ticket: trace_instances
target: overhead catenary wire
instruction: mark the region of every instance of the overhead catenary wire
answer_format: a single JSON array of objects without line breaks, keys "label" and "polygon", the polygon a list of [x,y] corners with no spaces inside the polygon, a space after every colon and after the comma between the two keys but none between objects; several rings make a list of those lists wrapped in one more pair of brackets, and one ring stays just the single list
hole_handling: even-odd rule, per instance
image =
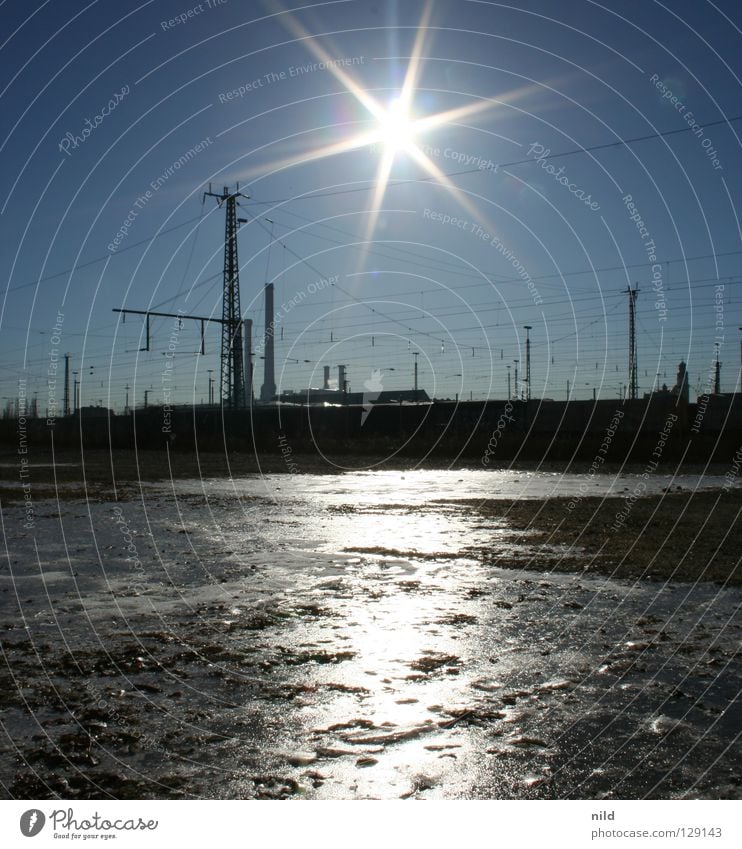
[{"label": "overhead catenary wire", "polygon": [[[422,336],[429,339],[439,345],[446,342],[440,335],[412,327],[404,321],[393,317],[376,307],[371,307],[368,303],[349,292],[335,281],[333,288],[341,292],[347,297],[368,309],[373,313],[401,327],[414,336]],[[316,274],[322,277],[326,275],[310,263],[298,253],[286,245],[284,241],[278,239],[279,243],[297,259],[308,267]],[[473,347],[480,351],[490,351],[489,346],[473,346],[466,344],[460,344],[449,339],[449,343],[453,344],[458,350],[465,350]],[[260,226],[267,230],[259,219],[254,219]],[[480,285],[488,285],[484,283]]]},{"label": "overhead catenary wire", "polygon": [[[742,115],[711,122],[648,134],[641,136],[577,148],[561,152],[549,153],[548,159],[554,159],[625,146],[659,138],[691,132],[699,128],[706,129],[721,125],[726,125],[742,120]],[[314,192],[287,198],[258,201],[252,200],[252,204],[273,205],[279,206],[284,203],[330,197],[372,190],[375,186],[375,181],[373,185],[334,190],[329,192]],[[406,180],[389,180],[385,187],[392,188],[402,185],[429,183],[440,180],[436,175],[431,177]],[[533,157],[502,163],[494,163],[495,170],[535,163]],[[478,168],[442,173],[443,178],[448,178],[483,172]]]},{"label": "overhead catenary wire", "polygon": [[24,283],[9,287],[8,291],[12,292],[40,284],[60,277],[111,259],[125,252],[149,243],[176,230],[200,220],[203,216],[199,215],[160,231],[136,242],[119,247],[115,253],[107,253],[58,272]]},{"label": "overhead catenary wire", "polygon": [[[457,284],[457,288],[492,286],[492,279],[499,285],[522,282],[520,277],[505,277],[486,271],[475,272],[462,268],[460,263],[458,269],[450,264],[436,260],[436,265],[428,267],[438,271],[443,266],[449,266],[446,273],[458,276],[468,277],[478,280],[476,284]],[[629,269],[648,268],[656,264],[652,262],[643,262],[612,266],[600,266],[583,270],[561,271],[550,274],[530,276],[534,282],[541,282],[545,280],[567,278],[585,275],[594,275],[607,272],[624,272]],[[741,250],[661,260],[661,264],[669,265],[679,262],[685,263],[731,256],[742,254]],[[347,245],[317,234],[301,229],[302,235],[340,245],[355,250],[359,249],[359,245]],[[336,231],[355,239],[356,234],[333,227],[320,221],[316,224]],[[396,257],[389,257],[377,250],[369,249],[367,253],[403,261]],[[422,259],[430,259],[424,255],[412,251],[404,250],[408,255]],[[283,209],[282,212],[301,218],[306,221],[311,220]],[[420,290],[424,292],[438,291],[437,287]],[[705,279],[719,282],[720,278],[714,277]],[[291,230],[290,225],[282,224],[286,229]],[[670,285],[664,288],[670,292]],[[689,281],[676,281],[683,284]],[[392,248],[385,244],[384,248]],[[393,247],[401,252],[401,248]]]},{"label": "overhead catenary wire", "polygon": [[[623,140],[619,140],[589,147],[584,147],[549,155],[549,160],[604,149],[608,149],[641,142],[656,138],[689,132],[691,128],[687,127]],[[393,322],[400,326],[417,335],[425,337],[436,343],[445,344],[439,335],[410,327],[404,321],[368,305],[340,286],[336,286],[336,289],[352,300],[375,313],[387,321]],[[535,280],[543,280],[568,277],[587,274],[593,274],[609,271],[623,271],[627,268],[645,267],[650,263],[636,263],[636,264],[588,269],[581,271],[561,272],[549,275],[542,275],[531,278]],[[72,268],[9,288],[10,292],[30,286],[35,286],[47,280],[54,279],[64,275],[87,267],[110,258],[109,254],[78,264]],[[198,216],[161,231],[152,236],[122,247],[119,252],[129,251],[148,243],[177,229],[197,221],[202,216]],[[312,193],[280,201],[254,201],[249,205],[262,204],[260,205],[283,203],[296,200],[301,200],[348,193],[350,191],[367,191],[373,186],[366,186],[353,189],[326,193]],[[669,268],[672,262],[681,261],[685,262],[739,255],[742,251],[728,251],[689,257],[682,257],[662,260]],[[732,118],[698,125],[707,128],[742,120],[742,116],[737,116]],[[285,252],[287,250],[315,272],[321,275],[313,266],[281,241]],[[499,164],[500,168],[512,167],[533,162],[533,159],[523,159],[517,161]],[[474,273],[462,269],[449,268],[446,273],[475,277]],[[468,169],[456,172],[450,172],[445,176],[450,177],[472,173],[478,173],[480,169]],[[672,287],[667,287],[666,291],[679,289],[684,282],[690,286],[695,281],[674,281]],[[410,180],[406,181],[391,181],[390,186],[412,183],[426,182],[419,180]],[[185,268],[187,275],[195,248],[195,239]],[[192,288],[205,286],[219,274],[195,284]],[[320,222],[317,226],[321,226],[342,233],[340,229]],[[492,282],[484,281],[476,284],[462,284],[462,287],[470,285],[485,286]],[[283,208],[285,214],[301,218],[299,214]],[[460,350],[467,350],[473,346],[465,344],[458,345],[454,343]],[[160,303],[164,304],[179,297],[179,293],[165,300]],[[480,330],[476,328],[461,329],[457,328],[456,332],[467,332],[467,330]],[[313,233],[307,233],[312,237],[323,238],[327,241],[331,240]],[[518,282],[514,277],[511,281],[496,281],[500,284],[506,282]],[[575,316],[571,317],[567,316],[564,320],[577,320]],[[489,350],[487,347],[478,350]],[[414,252],[407,251],[411,256]],[[399,261],[399,256],[393,258]],[[429,291],[439,291],[434,288]],[[550,316],[550,321],[556,320]],[[491,327],[499,325],[487,325]]]},{"label": "overhead catenary wire", "polygon": [[[726,125],[742,120],[742,115],[688,127],[678,128],[621,140],[577,148],[566,151],[549,154],[549,159],[560,158],[633,144],[645,141],[689,132],[697,127],[707,129],[715,126]],[[252,198],[244,207],[260,205],[265,206],[280,205],[286,203],[340,195],[349,193],[371,191],[374,187],[373,183],[369,185],[328,192],[317,192],[285,198],[259,201]],[[9,291],[26,288],[109,259],[112,255],[108,253],[70,268],[10,288]],[[199,220],[202,216],[196,216],[129,245],[121,246],[114,256],[148,243],[177,229]],[[386,187],[424,182],[431,182],[438,178],[431,177],[412,180],[390,180]],[[498,164],[497,168],[513,167],[535,162],[532,157]],[[477,168],[443,173],[446,178],[482,172]],[[704,258],[728,255],[724,253],[708,254]],[[737,255],[742,251],[734,251]],[[668,262],[678,260],[662,260]],[[688,260],[693,258],[678,258]]]}]

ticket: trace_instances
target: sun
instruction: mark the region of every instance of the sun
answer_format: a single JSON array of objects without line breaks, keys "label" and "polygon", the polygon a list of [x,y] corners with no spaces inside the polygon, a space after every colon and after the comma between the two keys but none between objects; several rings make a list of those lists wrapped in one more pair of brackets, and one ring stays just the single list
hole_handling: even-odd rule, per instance
[{"label": "sun", "polygon": [[402,82],[395,99],[386,106],[343,69],[343,65],[321,45],[292,14],[288,14],[283,21],[290,31],[367,111],[370,121],[362,131],[317,148],[270,163],[268,167],[261,165],[253,172],[248,172],[248,177],[299,165],[306,166],[312,162],[366,148],[382,148],[374,179],[370,183],[372,194],[368,210],[368,219],[361,243],[366,246],[359,254],[359,268],[364,264],[367,247],[371,244],[375,228],[398,155],[402,154],[424,172],[423,181],[432,181],[448,191],[469,214],[472,220],[482,220],[481,210],[477,210],[466,194],[455,185],[450,178],[427,154],[427,148],[419,146],[418,139],[431,131],[456,125],[504,100],[501,94],[497,101],[486,97],[433,114],[418,116],[412,108],[418,88],[426,53],[426,41],[432,30],[430,24],[434,0],[426,0]]},{"label": "sun", "polygon": [[415,122],[401,98],[397,98],[392,102],[384,113],[379,118],[378,134],[379,140],[384,146],[387,152],[393,154],[409,149],[414,144],[415,130]]}]

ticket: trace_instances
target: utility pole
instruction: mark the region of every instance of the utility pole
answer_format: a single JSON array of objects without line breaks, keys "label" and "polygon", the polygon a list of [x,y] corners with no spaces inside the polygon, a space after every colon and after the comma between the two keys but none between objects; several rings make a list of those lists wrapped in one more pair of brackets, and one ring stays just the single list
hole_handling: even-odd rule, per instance
[{"label": "utility pole", "polygon": [[515,396],[516,400],[520,400],[519,395],[519,390],[518,369],[519,359],[514,359],[515,369],[514,380]]},{"label": "utility pole", "polygon": [[720,352],[719,344],[717,341],[716,345],[715,375],[714,386],[714,395],[721,395],[720,379],[721,363],[719,358]]},{"label": "utility pole", "polygon": [[73,409],[75,414],[77,414],[79,407],[79,396],[78,392],[79,382],[77,379],[78,371],[73,371]]},{"label": "utility pole", "polygon": [[221,194],[213,192],[210,185],[208,191],[204,193],[204,198],[208,196],[216,198],[219,206],[226,206],[225,238],[223,276],[222,331],[220,387],[220,396],[227,406],[234,408],[245,407],[245,390],[243,352],[243,329],[240,305],[239,269],[237,245],[238,224],[243,220],[237,218],[237,197],[247,197],[240,192],[238,183],[235,192],[230,192],[226,185]]},{"label": "utility pole", "polygon": [[126,394],[125,397],[125,403],[124,414],[127,415],[129,414],[129,391],[130,387],[127,382],[125,389]]},{"label": "utility pole", "polygon": [[636,400],[638,396],[637,361],[636,330],[636,304],[637,296],[640,291],[635,283],[635,288],[628,287],[625,291],[629,297],[629,400]]},{"label": "utility pole", "polygon": [[507,396],[508,400],[512,400],[511,387],[511,365],[508,364],[506,367],[507,369],[507,379],[508,387]]},{"label": "utility pole", "polygon": [[144,409],[146,410],[148,407],[148,396],[151,390],[145,390],[144,393]]},{"label": "utility pole", "polygon": [[530,332],[531,326],[523,326],[527,333],[526,346],[526,401],[531,401],[531,369],[530,346]]},{"label": "utility pole", "polygon": [[214,381],[211,375],[213,374],[214,369],[208,369],[207,371],[209,376],[208,379],[208,404],[210,407],[213,406],[213,383]]},{"label": "utility pole", "polygon": [[216,198],[218,205],[226,207],[222,315],[221,319],[209,316],[197,316],[147,310],[125,309],[112,310],[125,315],[130,314],[144,315],[146,320],[146,346],[140,350],[150,351],[150,316],[156,316],[198,321],[201,326],[201,355],[205,354],[205,326],[207,322],[214,322],[222,325],[220,396],[222,402],[231,409],[245,406],[245,387],[242,334],[243,328],[240,306],[237,236],[238,226],[247,219],[237,218],[238,197],[248,197],[239,191],[239,183],[233,193],[226,186],[221,193],[213,192],[210,183],[209,190],[203,195]]},{"label": "utility pole", "polygon": [[66,353],[64,357],[65,361],[65,380],[64,385],[63,408],[63,415],[66,417],[70,415],[69,390],[69,367],[70,355]]},{"label": "utility pole", "polygon": [[417,402],[418,384],[418,362],[419,352],[413,352],[414,362],[414,384],[415,402]]}]

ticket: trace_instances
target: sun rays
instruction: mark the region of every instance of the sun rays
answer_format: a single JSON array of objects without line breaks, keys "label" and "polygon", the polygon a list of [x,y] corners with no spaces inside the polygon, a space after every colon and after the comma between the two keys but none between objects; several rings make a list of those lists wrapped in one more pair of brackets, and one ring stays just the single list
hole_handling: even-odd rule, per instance
[{"label": "sun rays", "polygon": [[[427,176],[449,192],[460,206],[474,219],[481,219],[481,214],[469,199],[429,157],[417,142],[423,134],[448,124],[459,123],[499,104],[497,100],[483,99],[434,114],[419,116],[415,115],[415,96],[427,53],[433,2],[427,0],[419,22],[402,84],[395,96],[385,103],[380,101],[358,83],[327,50],[303,26],[290,12],[282,15],[283,22],[291,32],[323,66],[366,110],[372,126],[338,141],[274,162],[260,169],[261,173],[274,172],[367,147],[380,149],[380,156],[374,179],[363,240],[367,248],[373,239],[395,161],[402,156],[419,165]],[[359,267],[365,263],[366,253],[365,248],[359,260]]]}]

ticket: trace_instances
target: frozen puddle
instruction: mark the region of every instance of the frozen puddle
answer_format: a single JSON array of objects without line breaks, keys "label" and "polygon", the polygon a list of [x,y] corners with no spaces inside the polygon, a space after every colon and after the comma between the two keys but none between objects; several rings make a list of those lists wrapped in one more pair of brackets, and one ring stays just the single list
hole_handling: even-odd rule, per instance
[{"label": "frozen puddle", "polygon": [[[53,503],[39,504],[37,528],[24,530],[22,508],[3,509],[6,553],[0,573],[0,625],[7,668],[0,689],[5,731],[1,779],[9,797],[64,797],[387,798],[738,797],[734,741],[739,732],[739,591],[710,585],[661,587],[578,575],[539,574],[487,566],[485,554],[494,550],[518,556],[527,542],[503,520],[488,522],[457,500],[495,496],[514,484],[525,498],[567,493],[582,480],[522,473],[427,472],[183,482],[145,488],[142,501],[66,505],[60,518]],[[627,480],[604,479],[607,492]]]}]

